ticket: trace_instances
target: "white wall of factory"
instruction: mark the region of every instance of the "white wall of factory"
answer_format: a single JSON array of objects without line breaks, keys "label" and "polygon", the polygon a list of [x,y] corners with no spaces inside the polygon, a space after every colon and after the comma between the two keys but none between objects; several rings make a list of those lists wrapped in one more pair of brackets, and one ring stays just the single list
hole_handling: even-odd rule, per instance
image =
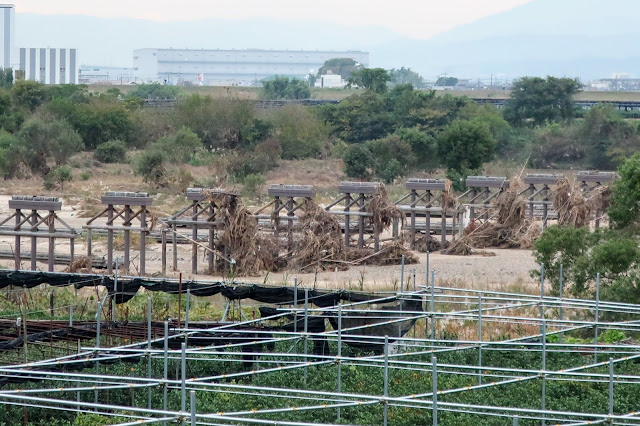
[{"label": "white wall of factory", "polygon": [[300,78],[304,78],[311,73],[315,74],[327,59],[349,57],[365,66],[369,65],[369,53],[358,51],[319,51],[247,49],[243,50],[193,49],[147,49],[135,50],[133,59],[134,67],[143,81],[167,82],[169,84],[191,83],[208,85],[227,84],[257,83],[264,79],[277,75]]},{"label": "white wall of factory", "polygon": [[15,19],[15,8],[13,4],[0,4],[0,68],[8,68],[12,66],[14,61]]},{"label": "white wall of factory", "polygon": [[20,48],[19,53],[19,69],[24,72],[24,79],[36,81],[45,84],[74,84],[78,83],[78,64],[77,49],[57,48]]}]

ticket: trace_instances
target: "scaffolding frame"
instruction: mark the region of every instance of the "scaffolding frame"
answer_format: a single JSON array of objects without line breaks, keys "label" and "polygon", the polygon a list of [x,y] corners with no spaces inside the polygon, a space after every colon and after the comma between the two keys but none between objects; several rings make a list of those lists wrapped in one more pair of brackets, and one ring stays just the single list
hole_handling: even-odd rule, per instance
[{"label": "scaffolding frame", "polygon": [[[76,354],[0,367],[0,377],[43,380],[41,387],[20,388],[16,385],[0,388],[0,403],[130,418],[125,424],[156,423],[179,421],[210,425],[235,424],[274,424],[265,415],[283,415],[303,411],[331,411],[339,424],[344,408],[383,405],[380,424],[388,424],[390,409],[405,408],[430,411],[435,426],[441,413],[460,413],[503,418],[506,424],[523,420],[568,425],[599,424],[640,425],[638,412],[614,412],[615,387],[619,385],[640,386],[640,374],[615,373],[617,366],[640,359],[640,345],[633,343],[604,343],[599,340],[604,330],[640,331],[639,321],[607,321],[602,317],[610,313],[640,315],[640,305],[604,301],[599,299],[600,277],[595,277],[596,299],[589,300],[567,297],[561,292],[556,298],[545,294],[544,268],[538,295],[436,286],[433,275],[429,284],[417,285],[410,280],[397,291],[378,293],[373,301],[340,303],[332,307],[314,308],[308,294],[292,306],[282,306],[266,317],[203,327],[186,320],[181,327],[165,322],[162,336],[152,333],[150,298],[147,310],[147,339],[110,348],[100,344],[100,315],[96,329],[96,345],[83,347]],[[589,406],[579,413],[547,409],[546,384],[552,381],[607,384],[609,390],[602,395],[608,409],[600,413]],[[529,382],[541,383],[538,407],[534,408],[513,405],[465,404],[441,400],[445,396],[519,385]],[[307,371],[315,367],[336,368],[336,391],[311,389],[307,386],[266,387],[244,382],[240,379],[294,370]],[[233,412],[203,412],[196,409],[198,395],[207,392],[234,394],[238,397],[261,395],[272,403],[265,407]],[[345,367],[374,368],[383,371],[384,390],[382,394],[342,391],[342,371]],[[133,358],[147,359],[147,374],[123,375],[62,371],[59,367],[90,362],[110,363]],[[431,387],[418,394],[406,395],[390,392],[390,381],[394,374],[407,369],[431,376]],[[104,403],[99,396],[101,392],[124,389],[150,393],[152,389],[162,390],[162,404],[149,399],[146,406],[133,405],[121,406]],[[517,357],[524,353],[538,353],[541,359],[541,366],[508,367],[485,364],[482,356],[496,350]],[[187,344],[194,335],[206,333],[246,334],[248,327],[254,327],[255,340],[195,347]],[[413,334],[386,336],[366,334],[371,324],[345,325],[347,319],[365,317],[375,320],[375,325],[395,325],[414,320]],[[252,356],[251,364],[236,372],[200,377],[187,376],[187,365],[214,361],[238,365],[246,362]],[[292,316],[302,319],[303,328],[292,331],[259,331],[259,324]],[[344,353],[341,348],[350,343],[377,344],[382,350],[377,354],[362,356]],[[318,316],[333,317],[339,326],[320,332],[307,330],[308,320]],[[575,366],[551,369],[545,361],[549,355],[576,354]],[[384,303],[422,300],[421,309],[412,311],[383,309]],[[470,361],[461,364],[438,361],[438,355],[474,351]],[[466,385],[444,388],[438,385],[438,376],[460,375],[467,379]],[[466,335],[443,338],[447,323],[467,323]],[[594,337],[591,343],[562,341],[565,334],[577,330]],[[325,338],[333,349],[329,353],[312,353],[308,343]],[[496,339],[496,332],[516,326],[526,329],[519,337]],[[290,351],[255,350],[256,341],[263,343],[280,343]],[[166,364],[170,360],[181,367],[178,377],[168,378]],[[170,408],[166,402],[169,391],[180,396],[181,406]],[[165,363],[162,377],[152,375],[151,360]],[[335,424],[318,422],[308,423],[283,419],[277,425]]]}]

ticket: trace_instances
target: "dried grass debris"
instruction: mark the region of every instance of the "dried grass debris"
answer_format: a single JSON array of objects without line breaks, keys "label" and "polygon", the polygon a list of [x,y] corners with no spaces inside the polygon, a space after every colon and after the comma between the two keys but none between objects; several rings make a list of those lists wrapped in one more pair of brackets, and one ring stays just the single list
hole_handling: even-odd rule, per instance
[{"label": "dried grass debris", "polygon": [[303,235],[294,245],[294,251],[289,262],[290,266],[305,270],[311,267],[319,267],[323,269],[328,266],[328,260],[334,261],[345,260],[345,247],[340,224],[337,217],[316,204],[312,199],[306,197],[300,208],[301,214],[299,220]]},{"label": "dried grass debris", "polygon": [[69,265],[62,272],[77,273],[92,273],[92,261],[91,257],[85,256],[80,256],[82,257],[77,257],[72,260]]}]

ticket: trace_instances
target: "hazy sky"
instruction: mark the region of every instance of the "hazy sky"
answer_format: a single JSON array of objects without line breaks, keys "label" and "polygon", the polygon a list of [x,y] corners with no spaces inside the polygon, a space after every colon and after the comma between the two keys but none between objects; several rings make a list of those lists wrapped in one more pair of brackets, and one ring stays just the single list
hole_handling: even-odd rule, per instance
[{"label": "hazy sky", "polygon": [[194,20],[206,18],[220,18],[237,19],[261,17],[294,20],[313,20],[328,21],[345,25],[374,25],[383,26],[404,36],[425,39],[459,25],[527,3],[532,0],[394,0],[390,1],[370,0],[324,1],[292,0],[184,0],[180,1],[156,0],[15,0],[16,13],[24,12],[50,14],[79,14],[103,17],[124,17],[166,21],[173,20]]}]

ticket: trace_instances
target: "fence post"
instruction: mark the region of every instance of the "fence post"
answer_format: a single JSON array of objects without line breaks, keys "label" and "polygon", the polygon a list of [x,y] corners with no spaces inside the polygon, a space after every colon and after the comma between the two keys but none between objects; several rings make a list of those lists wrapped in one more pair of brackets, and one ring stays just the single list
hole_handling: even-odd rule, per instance
[{"label": "fence post", "polygon": [[[544,321],[544,301],[543,303],[544,295],[544,264],[541,264],[540,275],[541,276],[540,281],[540,321]],[[541,335],[542,333],[542,323],[541,325]]]},{"label": "fence post", "polygon": [[186,411],[186,344],[183,342],[181,345],[181,412],[184,414]]},{"label": "fence post", "polygon": [[[542,380],[541,406],[541,410],[544,411],[546,410],[546,359],[547,355],[546,346],[546,336],[547,332],[546,325],[546,320],[543,319],[542,324],[541,343],[542,341],[542,372],[541,376]],[[545,415],[543,412],[541,422],[542,426],[546,425],[545,424]]]},{"label": "fence post", "polygon": [[388,337],[389,336],[385,335],[384,344],[384,375],[383,392],[384,400],[383,405],[384,403],[383,412],[383,425],[387,426],[388,422],[388,403],[387,399],[388,395],[389,369],[388,371],[389,353],[389,346]]},{"label": "fence post", "polygon": [[[560,323],[558,327],[562,327],[561,321],[562,323],[563,319],[563,306],[562,302],[563,294],[563,264],[561,264],[560,267],[559,293],[559,310],[558,314]],[[558,342],[562,344],[562,333],[558,333]]]},{"label": "fence post", "polygon": [[[163,374],[163,410],[167,412],[167,406],[168,402],[167,398],[168,396],[168,386],[167,382],[168,378],[168,323],[166,320],[164,323],[164,339]],[[164,421],[162,425],[166,426],[166,421]]]},{"label": "fence post", "polygon": [[482,293],[480,293],[478,299],[478,385],[482,384]]},{"label": "fence post", "polygon": [[[151,351],[151,347],[152,333],[151,329],[152,319],[152,304],[151,297],[148,297],[147,302],[147,358],[147,378],[151,379],[152,366]],[[152,391],[151,387],[148,387],[148,408],[151,409],[152,407]]]},{"label": "fence post", "polygon": [[431,299],[430,303],[431,317],[431,327],[430,336],[431,340],[435,340],[435,270],[431,270]]},{"label": "fence post", "polygon": [[614,376],[614,367],[613,358],[609,358],[609,415],[612,416],[613,414],[613,400],[614,392],[613,388],[614,384],[613,382]]},{"label": "fence post", "polygon": [[597,363],[598,355],[598,342],[599,324],[598,326],[599,318],[599,302],[600,296],[599,298],[600,290],[600,273],[597,273],[596,280],[596,298],[595,317],[595,321],[594,350],[594,363]]},{"label": "fence post", "polygon": [[[342,363],[341,359],[342,353],[342,306],[339,302],[338,309],[338,330],[337,353],[337,392],[341,394],[341,381]],[[339,422],[341,418],[341,409],[339,406],[337,409],[337,421]]]},{"label": "fence post", "polygon": [[437,381],[437,359],[434,355],[432,358],[432,412],[433,426],[438,426],[437,397],[437,390],[438,386]]},{"label": "fence post", "polygon": [[190,422],[191,426],[196,426],[196,398],[195,391],[191,390],[193,391],[190,391]]},{"label": "fence post", "polygon": [[304,361],[305,365],[304,370],[304,383],[307,384],[307,376],[308,370],[306,365],[308,362],[307,356],[308,352],[308,335],[307,337],[308,329],[308,290],[306,287],[304,290],[305,297],[304,306]]}]

